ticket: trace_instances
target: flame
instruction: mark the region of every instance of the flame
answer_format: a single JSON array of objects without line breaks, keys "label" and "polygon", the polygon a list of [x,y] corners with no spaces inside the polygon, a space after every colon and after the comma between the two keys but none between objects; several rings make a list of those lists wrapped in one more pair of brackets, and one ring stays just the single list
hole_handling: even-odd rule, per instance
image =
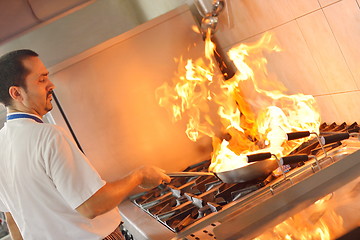
[{"label": "flame", "polygon": [[253,239],[254,240],[272,239],[277,240],[285,239],[292,240],[327,240],[334,239],[335,236],[338,236],[344,232],[343,223],[343,218],[335,212],[333,204],[335,203],[330,201],[332,194],[330,194],[315,202],[315,204],[311,205],[307,208],[284,221],[276,226],[272,229]]},{"label": "flame", "polygon": [[262,152],[270,152],[280,157],[288,154],[307,139],[286,141],[286,132],[303,131],[318,132],[320,121],[320,116],[315,106],[315,99],[310,95],[299,94],[293,95],[285,95],[286,88],[280,83],[270,77],[266,69],[267,60],[263,55],[281,51],[270,33],[265,33],[259,41],[251,45],[240,44],[229,50],[228,55],[238,70],[232,78],[225,81],[214,61],[214,54],[215,46],[208,35],[205,42],[205,59],[200,58],[195,61],[191,59],[184,61],[180,58],[178,71],[171,84],[166,83],[157,89],[156,93],[160,106],[167,108],[170,112],[174,122],[178,121],[187,116],[187,128],[185,132],[190,140],[195,141],[204,136],[212,138],[213,147],[212,160],[209,170],[216,172],[228,170],[247,165],[246,154],[250,154]]}]

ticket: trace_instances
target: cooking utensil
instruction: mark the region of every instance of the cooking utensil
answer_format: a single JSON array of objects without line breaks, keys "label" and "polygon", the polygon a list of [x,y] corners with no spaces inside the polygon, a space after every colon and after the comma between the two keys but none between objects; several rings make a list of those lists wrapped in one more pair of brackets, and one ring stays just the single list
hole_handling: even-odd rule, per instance
[{"label": "cooking utensil", "polygon": [[293,140],[301,138],[310,136],[311,133],[308,131],[296,131],[298,132],[293,132],[287,133],[287,140]]},{"label": "cooking utensil", "polygon": [[[216,172],[178,172],[168,173],[169,177],[200,176],[215,176],[223,182],[228,183],[244,182],[262,178],[267,176],[278,167],[279,167],[279,163],[275,159],[271,159],[272,154],[269,152],[265,152],[267,153],[262,153],[247,155],[248,161],[248,165],[238,168],[226,171]],[[281,166],[293,163],[296,163],[309,160],[309,157],[305,155],[295,155],[281,158],[280,165]],[[287,133],[287,140],[293,140],[309,136],[312,133],[308,131],[301,131],[295,132]],[[348,137],[342,134],[335,137],[326,137],[323,141],[327,143],[337,140],[338,141]]]},{"label": "cooking utensil", "polygon": [[344,140],[349,138],[350,136],[350,134],[348,133],[338,133],[334,134],[326,136],[321,136],[321,138],[320,139],[322,144],[325,145],[336,142]]},{"label": "cooking utensil", "polygon": [[226,183],[235,183],[244,182],[266,177],[279,166],[275,159],[270,159],[272,154],[268,152],[262,153],[247,155],[249,165],[226,171],[216,172],[179,172],[167,173],[167,175],[171,177],[204,176],[215,176],[223,182]]},{"label": "cooking utensil", "polygon": [[[325,145],[339,141],[341,141],[349,138],[350,137],[350,133],[345,132],[343,133],[336,133],[329,135],[325,136],[321,136],[319,139],[322,145]],[[287,140],[292,140],[310,136],[311,133],[308,131],[297,131],[299,132],[295,132],[287,133]]]}]

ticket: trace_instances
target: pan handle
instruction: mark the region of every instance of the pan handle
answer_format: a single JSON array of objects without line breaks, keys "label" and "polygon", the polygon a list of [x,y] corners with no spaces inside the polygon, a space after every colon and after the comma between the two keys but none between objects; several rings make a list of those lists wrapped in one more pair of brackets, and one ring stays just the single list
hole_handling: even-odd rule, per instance
[{"label": "pan handle", "polygon": [[309,131],[298,131],[296,132],[291,132],[286,134],[287,136],[287,140],[293,140],[305,137],[307,137],[311,134],[310,133]]},{"label": "pan handle", "polygon": [[265,160],[269,158],[271,158],[272,154],[270,152],[266,152],[264,153],[259,153],[255,154],[247,155],[248,163],[258,161]]},{"label": "pan handle", "polygon": [[280,158],[280,164],[282,165],[291,164],[295,163],[304,162],[308,160],[309,160],[309,156],[305,154],[300,154],[296,155],[292,155]]},{"label": "pan handle", "polygon": [[321,142],[324,146],[325,145],[339,141],[346,139],[347,139],[351,136],[350,135],[349,133],[339,133],[335,134],[327,136],[322,136],[321,138]]},{"label": "pan handle", "polygon": [[201,176],[216,176],[212,173],[208,172],[173,172],[169,173],[165,173],[170,177],[184,177]]}]

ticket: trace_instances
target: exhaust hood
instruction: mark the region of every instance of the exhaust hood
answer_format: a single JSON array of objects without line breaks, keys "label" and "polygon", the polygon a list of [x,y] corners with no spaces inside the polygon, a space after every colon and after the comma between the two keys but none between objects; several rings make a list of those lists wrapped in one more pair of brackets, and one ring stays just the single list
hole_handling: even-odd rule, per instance
[{"label": "exhaust hood", "polygon": [[96,0],[55,0],[51,1],[43,0],[13,0],[9,1],[0,1],[0,9],[2,10],[0,16],[0,44],[33,29],[40,25],[77,10],[90,3],[94,2]]}]

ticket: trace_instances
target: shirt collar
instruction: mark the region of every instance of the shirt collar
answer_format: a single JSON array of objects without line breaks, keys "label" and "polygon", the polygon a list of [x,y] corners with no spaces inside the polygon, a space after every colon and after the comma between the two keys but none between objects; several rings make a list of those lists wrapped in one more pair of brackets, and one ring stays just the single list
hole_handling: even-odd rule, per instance
[{"label": "shirt collar", "polygon": [[14,112],[16,113],[11,113],[7,114],[7,120],[21,119],[28,118],[26,119],[31,119],[39,123],[43,123],[42,119],[40,118],[36,115],[27,113],[19,112]]}]

